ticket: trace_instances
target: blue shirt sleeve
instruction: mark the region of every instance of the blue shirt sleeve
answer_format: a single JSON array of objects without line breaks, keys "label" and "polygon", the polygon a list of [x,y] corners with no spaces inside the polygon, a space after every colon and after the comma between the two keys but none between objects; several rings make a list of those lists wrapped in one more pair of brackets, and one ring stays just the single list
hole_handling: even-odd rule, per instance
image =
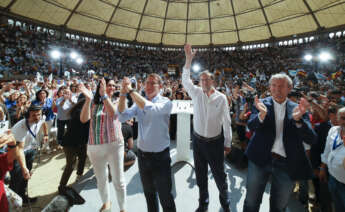
[{"label": "blue shirt sleeve", "polygon": [[132,106],[121,113],[122,112],[119,112],[118,117],[120,122],[122,122],[122,123],[132,118],[137,115],[137,112],[138,108],[136,104],[133,104]]}]

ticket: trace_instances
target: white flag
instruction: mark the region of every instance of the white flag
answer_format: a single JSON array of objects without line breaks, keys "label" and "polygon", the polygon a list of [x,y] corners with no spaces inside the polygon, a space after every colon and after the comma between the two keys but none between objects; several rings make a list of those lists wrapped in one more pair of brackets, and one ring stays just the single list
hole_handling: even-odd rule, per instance
[{"label": "white flag", "polygon": [[48,78],[48,81],[51,83],[53,79],[53,77],[52,73],[51,73]]}]

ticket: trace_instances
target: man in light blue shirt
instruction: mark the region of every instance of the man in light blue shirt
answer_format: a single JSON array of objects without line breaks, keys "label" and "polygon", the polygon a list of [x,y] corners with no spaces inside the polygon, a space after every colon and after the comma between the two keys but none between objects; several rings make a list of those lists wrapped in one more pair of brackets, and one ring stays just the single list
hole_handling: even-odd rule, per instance
[{"label": "man in light blue shirt", "polygon": [[[176,208],[172,194],[171,161],[169,148],[170,144],[169,129],[169,120],[172,107],[171,101],[167,98],[160,95],[160,90],[163,86],[162,80],[160,76],[156,74],[150,74],[147,78],[145,84],[145,90],[146,98],[142,97],[139,93],[132,89],[130,79],[126,77],[123,79],[119,105],[119,120],[123,122],[135,116],[138,121],[138,128],[139,132],[138,141],[138,159],[139,171],[149,212],[159,212],[157,192],[164,212],[175,212]],[[130,95],[134,103],[132,107],[126,110],[126,95]]]}]

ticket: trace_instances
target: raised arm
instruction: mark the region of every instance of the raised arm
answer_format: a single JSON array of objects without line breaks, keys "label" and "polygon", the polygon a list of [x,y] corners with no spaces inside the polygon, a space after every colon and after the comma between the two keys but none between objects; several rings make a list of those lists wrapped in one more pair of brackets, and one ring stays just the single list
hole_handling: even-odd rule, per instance
[{"label": "raised arm", "polygon": [[80,84],[79,87],[80,90],[84,95],[86,99],[85,98],[85,102],[82,108],[82,110],[80,116],[80,121],[83,123],[85,123],[90,120],[90,108],[92,99],[92,95],[90,91],[88,89],[87,90],[83,84]]}]

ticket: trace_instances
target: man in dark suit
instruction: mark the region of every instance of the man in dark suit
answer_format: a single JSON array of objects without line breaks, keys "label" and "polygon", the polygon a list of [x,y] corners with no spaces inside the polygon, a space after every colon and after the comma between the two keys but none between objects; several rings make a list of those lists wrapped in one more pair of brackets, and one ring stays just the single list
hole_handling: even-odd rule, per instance
[{"label": "man in dark suit", "polygon": [[259,211],[263,193],[270,175],[272,178],[270,196],[270,211],[275,212],[285,211],[290,196],[293,191],[294,185],[296,180],[301,180],[310,179],[313,171],[304,151],[303,142],[313,143],[316,139],[316,135],[312,128],[307,115],[305,114],[309,105],[308,101],[303,97],[298,105],[287,98],[292,86],[292,81],[290,77],[285,74],[280,73],[271,76],[269,83],[270,87],[271,96],[266,98],[261,101],[256,97],[255,102],[248,124],[249,129],[254,132],[246,151],[247,156],[249,160],[246,185],[247,191],[244,207],[244,212],[255,212]]}]

